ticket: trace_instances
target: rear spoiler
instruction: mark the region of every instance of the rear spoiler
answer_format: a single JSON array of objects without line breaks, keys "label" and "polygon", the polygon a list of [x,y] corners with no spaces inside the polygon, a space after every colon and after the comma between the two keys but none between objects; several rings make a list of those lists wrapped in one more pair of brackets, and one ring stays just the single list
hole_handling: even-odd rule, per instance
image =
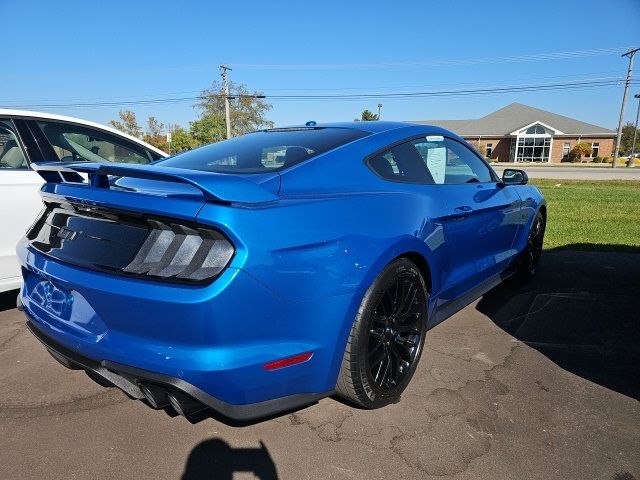
[{"label": "rear spoiler", "polygon": [[113,176],[144,179],[187,184],[199,189],[207,201],[234,203],[260,203],[276,201],[278,197],[255,183],[241,176],[154,165],[110,164],[66,162],[51,162],[47,163],[32,164],[32,168],[48,183],[86,183],[80,173],[89,174],[89,185],[95,188],[110,188],[109,176]]}]

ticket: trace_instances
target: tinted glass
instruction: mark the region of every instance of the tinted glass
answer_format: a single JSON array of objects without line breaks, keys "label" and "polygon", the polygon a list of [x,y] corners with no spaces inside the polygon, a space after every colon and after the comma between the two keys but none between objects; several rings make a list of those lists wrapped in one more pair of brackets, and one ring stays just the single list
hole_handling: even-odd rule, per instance
[{"label": "tinted glass", "polygon": [[369,133],[356,130],[333,128],[277,129],[252,133],[192,150],[159,162],[162,166],[166,166],[225,173],[259,173],[277,170],[291,166],[367,135]]},{"label": "tinted glass", "polygon": [[376,155],[368,159],[368,164],[370,168],[380,176],[386,179],[402,182],[411,183],[432,184],[434,181],[427,168],[420,151],[420,141],[411,141],[396,146],[386,151]]},{"label": "tinted glass", "polygon": [[28,165],[23,151],[14,129],[12,122],[9,120],[4,120],[0,119],[0,169],[28,169]]},{"label": "tinted glass", "polygon": [[449,184],[476,183],[482,183],[494,181],[489,168],[481,159],[466,146],[454,140],[445,139],[447,153],[444,183]]},{"label": "tinted glass", "polygon": [[39,122],[39,126],[61,161],[81,161],[147,164],[150,160],[146,151],[143,147],[132,142],[99,130],[64,123],[52,122]]}]

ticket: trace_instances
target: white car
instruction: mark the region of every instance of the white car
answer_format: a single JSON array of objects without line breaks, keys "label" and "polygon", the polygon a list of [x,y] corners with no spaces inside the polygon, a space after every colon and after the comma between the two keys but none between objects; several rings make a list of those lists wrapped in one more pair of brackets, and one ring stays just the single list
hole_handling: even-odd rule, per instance
[{"label": "white car", "polygon": [[38,192],[43,182],[42,178],[30,168],[31,163],[58,161],[78,161],[135,163],[144,164],[168,156],[166,153],[136,138],[106,126],[74,118],[45,113],[0,109],[0,292],[19,288],[22,280],[15,252],[16,244],[36,218],[43,205]]}]

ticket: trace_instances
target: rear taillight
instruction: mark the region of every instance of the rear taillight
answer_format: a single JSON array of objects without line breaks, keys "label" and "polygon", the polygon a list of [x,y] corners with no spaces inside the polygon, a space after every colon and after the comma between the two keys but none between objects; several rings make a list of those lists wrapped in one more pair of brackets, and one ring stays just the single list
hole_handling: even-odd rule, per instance
[{"label": "rear taillight", "polygon": [[212,280],[218,276],[228,264],[234,253],[234,247],[222,234],[214,230],[158,221],[149,219],[150,231],[132,261],[121,270],[126,273],[164,280],[173,280],[185,282],[204,283]]}]

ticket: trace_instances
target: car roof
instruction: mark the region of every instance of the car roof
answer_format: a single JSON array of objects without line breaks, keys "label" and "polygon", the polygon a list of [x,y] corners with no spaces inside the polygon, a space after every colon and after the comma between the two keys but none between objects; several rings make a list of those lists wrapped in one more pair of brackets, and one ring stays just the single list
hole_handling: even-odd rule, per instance
[{"label": "car roof", "polygon": [[351,122],[339,122],[319,123],[312,125],[297,125],[286,127],[275,128],[274,130],[280,130],[304,128],[334,128],[351,129],[374,134],[392,131],[405,130],[409,130],[427,134],[442,135],[452,136],[461,140],[463,140],[453,132],[438,126],[395,121],[355,121]]},{"label": "car roof", "polygon": [[[311,125],[295,125],[286,127],[282,127],[283,129],[290,128],[337,128],[357,130],[372,133],[377,133],[411,126],[413,125],[405,122],[387,121],[354,121],[352,122],[342,122],[314,123]],[[279,127],[274,130],[280,129]]]},{"label": "car roof", "polygon": [[0,116],[22,117],[23,118],[38,119],[55,120],[64,122],[77,124],[102,130],[121,137],[125,138],[145,147],[167,158],[167,153],[135,137],[108,126],[85,120],[77,118],[49,113],[22,110],[6,109],[0,108]]}]

